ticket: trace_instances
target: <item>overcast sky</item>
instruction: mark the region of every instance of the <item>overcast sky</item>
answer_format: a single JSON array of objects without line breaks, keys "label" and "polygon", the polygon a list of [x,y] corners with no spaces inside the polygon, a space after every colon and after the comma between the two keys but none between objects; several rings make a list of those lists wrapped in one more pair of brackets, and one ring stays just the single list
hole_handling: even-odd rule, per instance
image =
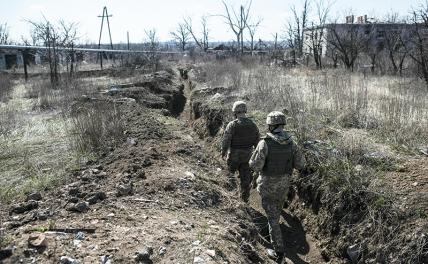
[{"label": "overcast sky", "polygon": [[[26,20],[42,20],[43,15],[48,19],[54,21],[62,19],[68,22],[78,22],[81,42],[98,42],[101,19],[96,16],[101,15],[103,6],[107,6],[109,13],[113,15],[110,20],[113,43],[126,42],[126,32],[129,31],[131,42],[141,42],[144,38],[144,30],[156,27],[160,40],[171,40],[170,33],[184,17],[192,17],[195,23],[194,27],[197,28],[197,22],[202,15],[209,15],[210,39],[215,40],[228,41],[234,39],[234,35],[227,27],[221,17],[215,15],[222,14],[224,10],[221,0],[66,0],[0,0],[0,23],[7,23],[10,29],[10,34],[14,41],[21,40],[21,35],[28,36],[30,28]],[[290,18],[290,8],[293,4],[300,9],[303,0],[252,0],[252,18],[260,18],[264,19],[255,37],[266,40],[273,39],[272,35],[277,32],[281,34],[286,20]],[[382,17],[391,10],[407,16],[412,7],[417,7],[422,0],[336,0],[330,14],[331,18],[339,18],[343,22],[345,13],[351,9],[355,15],[362,15],[367,14],[371,17]],[[247,0],[226,0],[236,8],[241,4],[245,4]],[[108,43],[108,35],[105,27],[103,34],[102,42]],[[315,5],[312,5],[312,10],[315,11]]]}]

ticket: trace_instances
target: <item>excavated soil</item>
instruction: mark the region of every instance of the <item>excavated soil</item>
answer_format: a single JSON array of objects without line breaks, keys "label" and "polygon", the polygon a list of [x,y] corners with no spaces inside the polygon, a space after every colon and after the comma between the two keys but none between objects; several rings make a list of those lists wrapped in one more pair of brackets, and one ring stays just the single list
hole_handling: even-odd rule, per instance
[{"label": "excavated soil", "polygon": [[[223,165],[207,152],[204,144],[188,125],[186,118],[175,119],[185,107],[183,87],[173,73],[162,73],[147,77],[147,81],[114,89],[114,93],[108,92],[96,98],[92,97],[76,104],[76,107],[102,100],[110,103],[123,102],[118,106],[124,116],[127,141],[107,154],[97,162],[89,164],[69,177],[68,184],[28,197],[29,201],[20,200],[0,205],[0,218],[2,235],[8,239],[7,246],[0,249],[0,258],[2,263],[100,263],[272,263],[265,254],[265,248],[260,242],[256,227],[249,213],[249,208],[240,202],[235,195],[225,189]],[[151,98],[157,98],[160,104],[152,105]]]}]

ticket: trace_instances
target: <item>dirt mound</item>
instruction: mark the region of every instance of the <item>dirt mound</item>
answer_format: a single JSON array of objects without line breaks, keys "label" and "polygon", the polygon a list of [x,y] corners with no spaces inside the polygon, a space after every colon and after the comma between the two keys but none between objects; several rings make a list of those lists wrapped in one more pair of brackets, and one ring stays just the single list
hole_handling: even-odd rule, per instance
[{"label": "dirt mound", "polygon": [[[131,263],[202,263],[262,263],[269,262],[254,237],[258,233],[243,207],[233,195],[222,188],[223,181],[221,165],[206,152],[202,144],[181,120],[165,116],[162,110],[148,108],[144,98],[149,93],[157,96],[179,94],[181,89],[174,85],[175,80],[159,79],[148,76],[147,81],[120,90],[117,94],[104,96],[95,100],[111,100],[132,96],[136,100],[118,105],[126,123],[126,141],[103,158],[73,173],[66,185],[29,196],[28,200],[0,206],[1,235],[1,260],[5,263],[29,262],[44,263]],[[163,106],[169,111],[173,100],[165,99]],[[90,103],[92,98],[84,103]]]},{"label": "dirt mound", "polygon": [[173,116],[178,116],[184,109],[186,103],[186,99],[183,93],[184,86],[177,81],[175,81],[174,74],[166,71],[162,71],[154,74],[146,74],[141,77],[141,81],[134,83],[120,84],[112,86],[106,93],[116,98],[132,98],[138,103],[150,108],[159,109],[163,109],[169,111],[169,114]]}]

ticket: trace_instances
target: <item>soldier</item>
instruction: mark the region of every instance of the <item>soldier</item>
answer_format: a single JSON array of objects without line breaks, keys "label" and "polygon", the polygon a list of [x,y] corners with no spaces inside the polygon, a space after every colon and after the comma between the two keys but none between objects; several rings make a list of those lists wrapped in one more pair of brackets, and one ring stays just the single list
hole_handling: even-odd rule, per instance
[{"label": "soldier", "polygon": [[241,101],[238,101],[233,104],[232,111],[234,113],[235,119],[228,124],[224,132],[222,143],[222,148],[221,153],[223,158],[227,157],[227,163],[232,183],[234,183],[234,174],[237,170],[239,172],[241,197],[244,202],[248,202],[250,194],[252,178],[252,174],[250,171],[248,163],[253,149],[258,143],[260,136],[259,131],[256,125],[253,121],[246,117],[247,107],[245,102]]},{"label": "soldier", "polygon": [[266,213],[268,221],[270,237],[273,250],[268,250],[268,254],[272,257],[277,259],[280,264],[284,256],[285,250],[281,231],[279,221],[283,206],[287,196],[291,176],[294,168],[301,170],[305,167],[305,160],[298,148],[296,144],[288,133],[283,130],[286,123],[285,115],[281,112],[275,111],[268,114],[266,122],[268,126],[269,133],[261,139],[253,153],[249,162],[250,168],[259,174],[257,179],[257,189],[260,194],[262,201],[262,206]]}]

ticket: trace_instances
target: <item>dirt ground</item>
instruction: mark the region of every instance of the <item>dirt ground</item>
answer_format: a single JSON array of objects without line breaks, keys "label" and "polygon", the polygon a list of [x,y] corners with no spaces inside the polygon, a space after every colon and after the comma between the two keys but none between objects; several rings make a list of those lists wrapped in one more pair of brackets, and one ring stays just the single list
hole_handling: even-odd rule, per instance
[{"label": "dirt ground", "polygon": [[[66,185],[42,192],[41,197],[31,196],[28,201],[15,201],[10,204],[0,204],[1,231],[7,242],[7,246],[3,247],[0,256],[2,263],[97,263],[273,263],[264,252],[269,247],[266,221],[257,193],[253,193],[250,207],[238,201],[236,193],[225,190],[225,172],[223,163],[218,158],[217,153],[209,153],[206,141],[200,139],[189,124],[189,105],[179,93],[188,96],[189,91],[184,91],[176,75],[172,75],[170,80],[154,77],[153,82],[141,83],[113,96],[114,100],[125,96],[136,100],[121,105],[121,109],[126,118],[126,141],[98,162],[89,164],[74,174],[71,181]],[[287,257],[294,263],[324,263],[316,240],[307,234],[301,222],[285,210],[283,227],[287,250]],[[159,104],[148,106],[146,98],[158,98]]]},{"label": "dirt ground", "polygon": [[[213,90],[202,90],[194,83],[181,79],[177,70],[169,70],[141,77],[138,82],[117,85],[104,93],[95,95],[96,101],[117,102],[125,121],[125,142],[95,162],[90,162],[72,175],[71,180],[64,185],[31,195],[27,199],[0,204],[0,230],[2,237],[0,253],[0,263],[214,263],[274,263],[265,253],[270,246],[267,221],[257,192],[253,189],[249,205],[241,203],[236,192],[227,189],[225,164],[220,158],[217,150],[218,134],[227,118],[224,102],[232,102],[236,96],[228,92],[226,88],[217,88]],[[349,263],[344,259],[339,259],[335,253],[328,251],[329,238],[318,232],[321,215],[315,215],[302,200],[296,197],[288,209],[284,209],[281,221],[286,247],[287,263]],[[393,191],[399,194],[402,210],[409,213],[409,220],[402,229],[409,230],[413,228],[416,235],[420,235],[419,229],[424,226],[423,215],[427,215],[427,157],[406,157],[401,169],[390,171],[385,175]],[[93,103],[91,99],[80,102],[75,106]],[[226,96],[225,100],[216,101],[220,96]],[[208,102],[202,105],[197,102]]]}]

